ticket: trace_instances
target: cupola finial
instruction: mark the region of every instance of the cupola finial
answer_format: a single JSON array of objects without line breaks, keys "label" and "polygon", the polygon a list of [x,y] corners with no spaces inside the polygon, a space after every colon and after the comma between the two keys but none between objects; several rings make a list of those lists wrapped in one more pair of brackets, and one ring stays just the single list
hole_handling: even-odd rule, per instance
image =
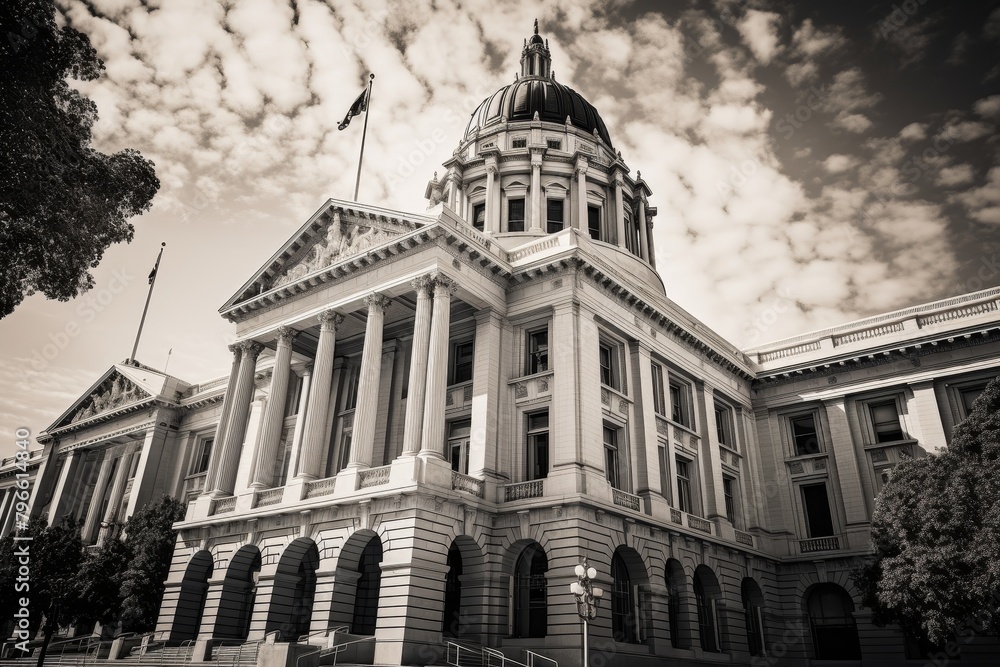
[{"label": "cupola finial", "polygon": [[536,17],[534,20],[534,35],[538,35],[539,33],[538,24],[538,20]]},{"label": "cupola finial", "polygon": [[539,34],[538,22],[537,17],[534,21],[533,34],[525,43],[521,58],[521,77],[537,77],[550,78],[551,60],[550,52],[546,41]]}]

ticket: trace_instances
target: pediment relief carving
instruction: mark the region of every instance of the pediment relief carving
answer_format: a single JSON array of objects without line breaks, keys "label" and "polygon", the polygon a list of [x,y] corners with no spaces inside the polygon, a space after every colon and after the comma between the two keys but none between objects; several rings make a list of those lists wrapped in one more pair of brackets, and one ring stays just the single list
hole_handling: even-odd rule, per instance
[{"label": "pediment relief carving", "polygon": [[106,379],[75,412],[68,423],[75,423],[114,409],[148,398],[150,395],[129,379],[121,375],[113,374]]}]

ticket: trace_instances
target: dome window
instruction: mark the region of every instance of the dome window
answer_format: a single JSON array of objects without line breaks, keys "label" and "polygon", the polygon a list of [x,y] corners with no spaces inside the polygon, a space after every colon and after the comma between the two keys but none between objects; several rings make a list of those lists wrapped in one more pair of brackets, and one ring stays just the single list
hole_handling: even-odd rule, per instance
[{"label": "dome window", "polygon": [[523,232],[525,225],[525,202],[524,198],[508,199],[508,232]]},{"label": "dome window", "polygon": [[521,148],[527,148],[527,137],[517,137],[512,140],[512,148],[516,149]]},{"label": "dome window", "polygon": [[473,227],[479,231],[484,231],[486,214],[486,207],[485,203],[480,203],[473,206]]},{"label": "dome window", "polygon": [[547,146],[549,149],[558,150],[562,150],[562,141],[559,139],[554,139],[550,138],[546,140]]},{"label": "dome window", "polygon": [[564,201],[561,199],[548,199],[547,202],[546,218],[547,222],[547,233],[555,233],[563,230],[564,224]]}]

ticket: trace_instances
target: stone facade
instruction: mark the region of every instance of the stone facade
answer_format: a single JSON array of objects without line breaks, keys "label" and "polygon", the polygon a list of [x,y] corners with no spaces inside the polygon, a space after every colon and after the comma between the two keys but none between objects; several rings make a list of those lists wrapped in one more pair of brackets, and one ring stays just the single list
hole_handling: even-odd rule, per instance
[{"label": "stone facade", "polygon": [[[117,365],[40,438],[46,453],[32,511],[81,514],[88,540],[159,492],[187,499],[157,629],[170,642],[195,641],[204,656],[215,643],[275,639],[294,663],[296,642],[325,644],[328,635],[377,641],[362,658],[381,664],[430,664],[444,659],[448,640],[485,645],[523,663],[528,650],[569,665],[580,664],[580,623],[569,587],[583,555],[596,570],[605,598],[590,628],[591,650],[613,665],[800,663],[805,659],[863,659],[864,664],[895,665],[922,654],[896,630],[873,627],[848,574],[868,549],[868,521],[885,472],[901,459],[943,448],[970,401],[1000,366],[1000,290],[989,290],[889,314],[741,352],[669,300],[654,265],[652,193],[637,172],[634,178],[600,126],[585,127],[593,107],[551,77],[548,49],[537,33],[525,44],[521,77],[531,88],[501,90],[478,110],[441,178],[427,184],[431,209],[419,216],[354,202],[328,200],[221,309],[238,331],[230,376],[194,386],[141,366]],[[962,653],[989,661],[996,644],[976,639]]]}]

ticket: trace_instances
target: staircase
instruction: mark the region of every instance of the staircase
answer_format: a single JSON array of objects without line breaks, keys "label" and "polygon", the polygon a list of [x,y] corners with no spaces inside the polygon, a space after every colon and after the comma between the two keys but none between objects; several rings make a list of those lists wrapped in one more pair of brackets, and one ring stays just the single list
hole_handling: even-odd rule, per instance
[{"label": "staircase", "polygon": [[257,656],[259,648],[259,642],[250,642],[250,643],[235,645],[221,645],[213,647],[212,654],[212,664],[218,667],[255,667],[257,663]]},{"label": "staircase", "polygon": [[520,662],[507,657],[498,650],[463,640],[447,640],[445,658],[446,664],[452,667],[558,667],[558,663],[552,659],[529,650],[525,650],[525,662]]}]

